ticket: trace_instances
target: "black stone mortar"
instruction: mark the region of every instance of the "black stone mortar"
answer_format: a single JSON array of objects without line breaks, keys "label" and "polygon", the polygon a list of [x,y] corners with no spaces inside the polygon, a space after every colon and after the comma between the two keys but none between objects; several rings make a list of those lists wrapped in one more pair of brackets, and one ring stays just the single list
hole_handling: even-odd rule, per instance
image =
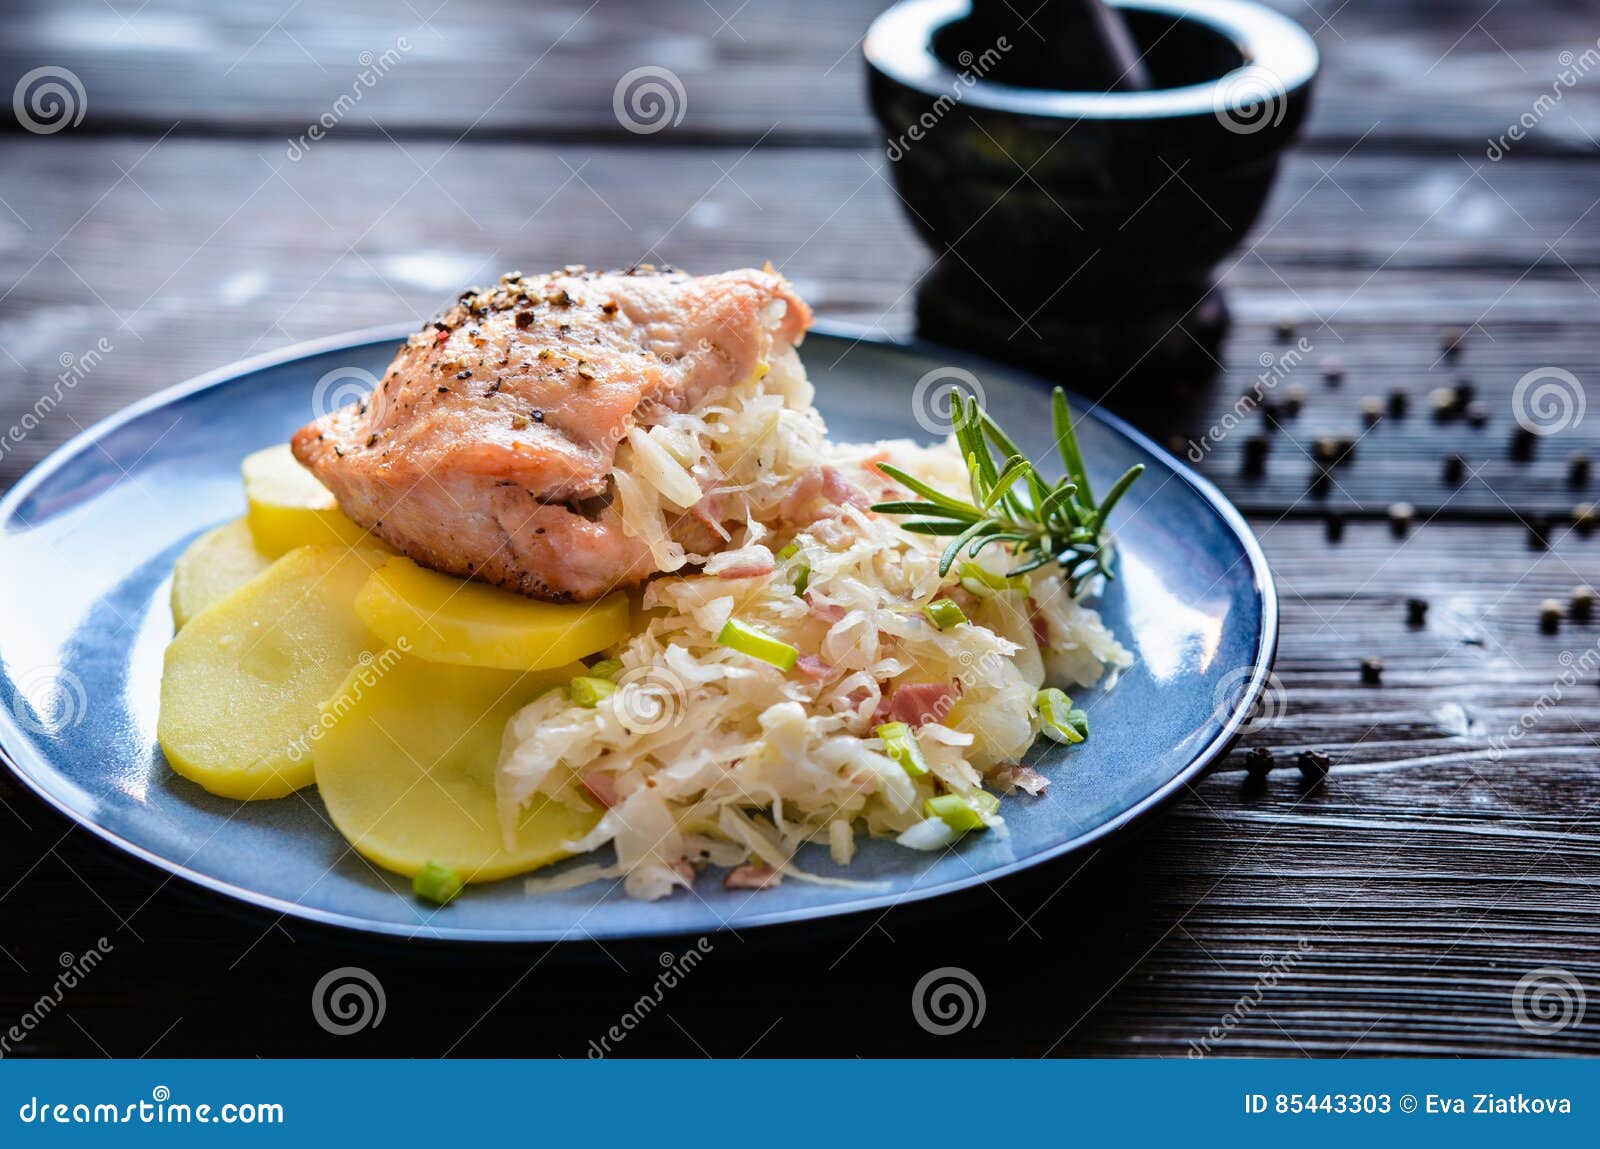
[{"label": "black stone mortar", "polygon": [[1206,362],[1227,328],[1227,308],[1214,278],[1219,264],[1244,241],[1273,183],[1281,154],[1304,121],[1319,61],[1315,43],[1296,23],[1270,9],[1242,0],[1115,0],[1148,67],[1153,87],[1146,91],[1072,92],[1040,87],[1037,46],[1020,42],[1033,32],[1001,33],[969,19],[966,0],[904,0],[874,21],[863,43],[872,105],[882,128],[894,182],[909,218],[937,257],[917,287],[918,332],[928,339],[975,348],[1088,390],[1103,390],[1129,378],[1153,379]]}]

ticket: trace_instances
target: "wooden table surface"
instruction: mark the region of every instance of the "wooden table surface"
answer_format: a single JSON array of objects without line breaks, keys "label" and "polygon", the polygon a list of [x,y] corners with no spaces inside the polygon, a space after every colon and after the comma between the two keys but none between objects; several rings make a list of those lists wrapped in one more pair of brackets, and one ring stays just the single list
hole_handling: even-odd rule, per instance
[{"label": "wooden table surface", "polygon": [[[1596,449],[1600,413],[1537,437],[1531,461],[1512,459],[1515,387],[1529,372],[1569,371],[1581,401],[1600,352],[1600,17],[1564,0],[1278,0],[1315,34],[1326,64],[1312,119],[1255,232],[1225,269],[1235,325],[1213,378],[1174,379],[1184,398],[1116,388],[1105,401],[1161,436],[1198,441],[1283,352],[1280,319],[1311,345],[1278,390],[1306,389],[1299,414],[1247,415],[1200,464],[1248,513],[1278,576],[1284,625],[1270,704],[1229,759],[1142,834],[1019,880],[873,920],[713,938],[711,956],[616,1046],[623,1055],[1566,1054],[1600,1052],[1600,686],[1600,623],[1540,632],[1538,603],[1600,579],[1600,540],[1572,530],[1572,506],[1600,497],[1600,477],[1568,482],[1569,455]],[[661,260],[700,270],[772,260],[827,317],[893,335],[910,330],[912,289],[930,260],[900,215],[866,111],[859,43],[874,3],[685,0],[518,5],[481,0],[370,2],[37,0],[12,5],[0,60],[5,85],[40,66],[69,69],[83,85],[83,119],[39,135],[6,118],[0,142],[0,429],[17,425],[70,361],[102,346],[101,362],[37,427],[0,453],[0,488],[74,433],[139,396],[241,357],[347,329],[427,315],[464,284],[507,268]],[[231,911],[126,863],[0,778],[0,1031],[30,1011],[38,1023],[11,1052],[56,1055],[581,1055],[654,986],[663,947],[576,947],[499,956],[364,946]],[[309,1002],[318,979],[347,964],[371,970],[387,993],[383,1024],[346,1038],[318,1027]],[[910,1005],[918,978],[942,965],[970,970],[986,991],[983,1023],[946,1037],[919,1028]],[[682,122],[647,136],[622,130],[611,103],[619,76],[642,65],[670,68],[685,88]],[[105,939],[111,954],[57,1006],[37,1014],[61,962]],[[1430,418],[1429,391],[1467,380],[1487,423]],[[1340,434],[1359,440],[1325,492],[1310,490],[1313,443]],[[1361,398],[1408,392],[1410,412],[1363,426]],[[1558,1029],[1527,1013],[1541,988],[1566,997],[1570,1023]],[[1304,786],[1292,762],[1307,747],[1333,756],[1325,785]],[[1265,475],[1243,474],[1243,442],[1260,433],[1272,441]],[[1243,755],[1267,746],[1283,769],[1246,786]],[[1383,518],[1402,499],[1417,509],[1414,529],[1397,539]],[[1332,507],[1350,517],[1341,542],[1327,542],[1321,518]],[[1406,626],[1406,598],[1430,600],[1426,626]],[[1466,481],[1443,482],[1442,457],[1463,456]],[[1382,686],[1360,683],[1365,657],[1384,659]],[[1458,357],[1441,355],[1440,331],[1466,330]],[[1325,357],[1344,362],[1342,384],[1324,381]],[[296,145],[326,113],[326,138]]]}]

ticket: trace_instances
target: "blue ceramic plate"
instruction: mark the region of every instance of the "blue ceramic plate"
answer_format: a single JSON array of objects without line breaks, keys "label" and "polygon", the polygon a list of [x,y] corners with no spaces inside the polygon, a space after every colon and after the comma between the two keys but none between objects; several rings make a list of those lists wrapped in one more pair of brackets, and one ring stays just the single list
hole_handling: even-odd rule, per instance
[{"label": "blue ceramic plate", "polygon": [[[332,339],[227,368],[155,396],[81,434],[27,476],[0,503],[0,716],[0,746],[12,771],[45,800],[119,849],[211,890],[284,914],[372,933],[469,941],[526,942],[688,933],[844,914],[950,892],[1056,858],[1118,830],[1183,789],[1226,749],[1268,676],[1277,633],[1276,599],[1268,567],[1245,522],[1214,488],[1131,428],[1098,412],[1080,420],[1079,433],[1092,475],[1103,485],[1135,461],[1149,469],[1114,516],[1121,574],[1100,603],[1107,621],[1138,660],[1113,688],[1080,695],[1091,716],[1092,738],[1069,753],[1043,739],[1031,756],[1052,779],[1046,796],[1005,802],[1009,835],[973,834],[948,853],[918,854],[881,841],[864,843],[853,866],[838,870],[819,847],[800,859],[810,869],[879,883],[868,891],[789,883],[773,890],[725,892],[710,874],[688,895],[646,905],[598,885],[530,898],[516,879],[477,888],[442,912],[414,901],[403,879],[374,871],[331,829],[314,789],[276,801],[241,803],[214,797],[170,772],[155,739],[162,652],[172,633],[168,601],[172,562],[198,533],[244,511],[237,465],[246,452],[283,441],[362,371],[380,375],[403,331],[387,330]],[[1034,458],[1050,456],[1048,394],[1037,378],[941,349],[871,341],[824,330],[807,338],[803,354],[831,432],[837,439],[932,438],[930,412],[945,378],[979,386],[988,407]]]}]

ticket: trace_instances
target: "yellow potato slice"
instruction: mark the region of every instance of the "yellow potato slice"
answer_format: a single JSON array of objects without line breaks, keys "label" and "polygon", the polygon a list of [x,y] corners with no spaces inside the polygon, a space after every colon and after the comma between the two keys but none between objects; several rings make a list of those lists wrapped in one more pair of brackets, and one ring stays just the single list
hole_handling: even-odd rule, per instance
[{"label": "yellow potato slice", "polygon": [[340,509],[332,493],[294,458],[288,444],[282,444],[249,454],[241,466],[248,504],[248,519],[257,550],[273,559],[298,546],[338,544],[383,547],[382,542],[348,518]]},{"label": "yellow potato slice", "polygon": [[356,600],[356,611],[375,635],[407,652],[432,662],[511,670],[541,670],[562,666],[619,642],[630,634],[630,604],[627,594],[619,592],[593,603],[553,604],[530,599],[496,587],[424,569],[405,557],[394,557],[374,573]]},{"label": "yellow potato slice", "polygon": [[240,799],[280,797],[313,781],[312,759],[321,703],[336,691],[360,658],[376,645],[352,609],[355,595],[385,554],[370,548],[300,547],[277,561],[266,571],[190,621],[175,637],[165,654],[157,737],[173,770],[215,794]]},{"label": "yellow potato slice", "polygon": [[391,651],[354,671],[323,708],[323,731],[316,746],[316,776],[320,794],[335,825],[359,852],[378,865],[410,877],[430,861],[454,868],[468,882],[490,881],[531,870],[570,855],[562,843],[585,835],[599,818],[599,808],[586,813],[555,803],[536,805],[523,817],[513,847],[506,848],[496,807],[494,776],[504,729],[511,717],[545,688],[584,672],[581,664],[532,673],[444,665]]},{"label": "yellow potato slice", "polygon": [[171,607],[175,625],[179,629],[207,607],[219,601],[267,569],[272,561],[256,550],[247,519],[240,518],[201,535],[184,551],[175,564],[171,594]]}]

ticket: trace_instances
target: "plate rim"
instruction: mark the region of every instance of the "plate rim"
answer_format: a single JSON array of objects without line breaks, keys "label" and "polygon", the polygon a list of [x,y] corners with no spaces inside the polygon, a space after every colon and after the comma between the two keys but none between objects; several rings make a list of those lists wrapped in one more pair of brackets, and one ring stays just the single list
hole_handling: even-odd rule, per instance
[{"label": "plate rim", "polygon": [[[1068,391],[1075,412],[1103,422],[1164,463],[1217,514],[1243,549],[1258,590],[1262,622],[1250,678],[1219,733],[1164,785],[1111,818],[1051,848],[979,873],[900,893],[870,893],[833,904],[773,911],[694,930],[678,926],[590,930],[577,923],[560,932],[549,929],[506,930],[384,922],[304,905],[202,873],[115,833],[49,790],[23,766],[6,742],[21,734],[10,708],[0,706],[0,762],[23,786],[59,814],[122,853],[193,886],[257,909],[364,936],[429,944],[544,945],[604,940],[635,941],[761,928],[882,911],[986,885],[1060,859],[1108,838],[1166,806],[1231,748],[1272,673],[1279,639],[1279,603],[1274,577],[1259,542],[1242,514],[1216,485],[1122,418],[1094,401]],[[414,321],[369,327],[310,340],[233,362],[158,391],[103,418],[59,445],[0,497],[0,524],[11,520],[19,507],[42,483],[88,447],[146,413],[249,374],[313,356],[406,336],[415,329]],[[810,329],[812,334],[937,358],[989,369],[1000,368],[1044,389],[1050,381],[1030,370],[920,338],[886,336],[865,326],[819,319]]]}]

